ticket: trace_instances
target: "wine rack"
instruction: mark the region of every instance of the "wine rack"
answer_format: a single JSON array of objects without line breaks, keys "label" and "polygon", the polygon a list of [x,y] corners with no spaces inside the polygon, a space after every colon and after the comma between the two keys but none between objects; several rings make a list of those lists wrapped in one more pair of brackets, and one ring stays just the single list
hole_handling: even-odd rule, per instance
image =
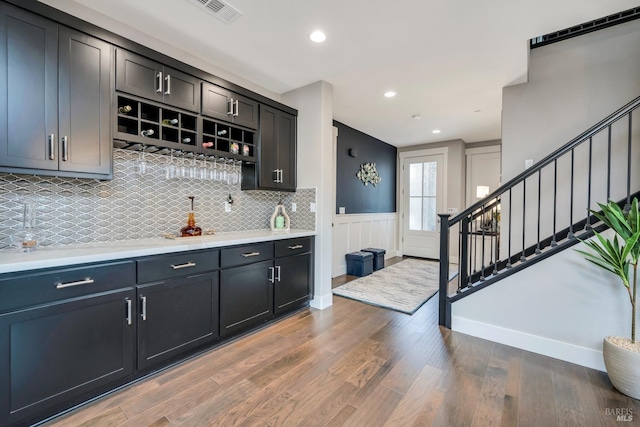
[{"label": "wine rack", "polygon": [[114,146],[120,148],[139,150],[142,144],[147,152],[170,153],[172,149],[187,152],[238,159],[255,162],[257,153],[255,145],[255,131],[230,124],[208,119],[157,103],[118,94],[117,99],[116,131],[114,135]]}]

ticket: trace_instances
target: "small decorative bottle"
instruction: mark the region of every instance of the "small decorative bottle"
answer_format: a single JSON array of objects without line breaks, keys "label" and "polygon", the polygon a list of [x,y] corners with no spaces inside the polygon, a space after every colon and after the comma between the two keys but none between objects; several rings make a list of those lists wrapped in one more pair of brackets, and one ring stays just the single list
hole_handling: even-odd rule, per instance
[{"label": "small decorative bottle", "polygon": [[202,229],[196,225],[194,209],[194,196],[189,196],[191,204],[191,209],[188,214],[187,225],[181,228],[180,232],[182,237],[202,236]]}]

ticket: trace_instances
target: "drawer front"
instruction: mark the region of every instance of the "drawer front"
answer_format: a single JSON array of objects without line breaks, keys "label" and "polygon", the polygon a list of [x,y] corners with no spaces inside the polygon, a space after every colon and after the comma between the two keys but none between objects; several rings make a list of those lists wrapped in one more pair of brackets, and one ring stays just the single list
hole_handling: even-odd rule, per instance
[{"label": "drawer front", "polygon": [[137,260],[138,270],[138,284],[146,283],[183,276],[190,276],[196,274],[212,271],[218,269],[219,265],[219,250],[202,250],[204,251],[185,252],[154,256]]},{"label": "drawer front", "polygon": [[234,247],[223,249],[221,252],[221,268],[247,264],[272,259],[274,254],[273,246],[273,242],[267,242],[265,243],[253,244]]},{"label": "drawer front", "polygon": [[311,237],[303,237],[294,239],[280,240],[275,242],[275,253],[276,258],[304,253],[311,251]]},{"label": "drawer front", "polygon": [[123,261],[98,264],[87,264],[80,266],[33,271],[16,274],[8,274],[0,277],[0,312],[13,309],[72,298],[116,289],[135,285],[135,261]]}]

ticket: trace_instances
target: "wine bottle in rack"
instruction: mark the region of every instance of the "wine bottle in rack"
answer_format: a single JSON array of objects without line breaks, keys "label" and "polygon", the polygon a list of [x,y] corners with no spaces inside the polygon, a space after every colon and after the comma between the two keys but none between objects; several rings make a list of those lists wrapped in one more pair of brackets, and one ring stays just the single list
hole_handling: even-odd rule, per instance
[{"label": "wine bottle in rack", "polygon": [[187,137],[186,137],[182,139],[182,142],[185,143],[189,143],[191,142],[191,138]]},{"label": "wine bottle in rack", "polygon": [[203,142],[202,146],[204,147],[202,148],[210,148],[214,146],[214,143],[212,142]]},{"label": "wine bottle in rack", "polygon": [[128,114],[132,109],[133,108],[129,105],[125,105],[118,108],[118,112],[121,114]]},{"label": "wine bottle in rack", "polygon": [[174,119],[176,118],[172,119],[166,119],[162,120],[162,123],[165,125],[172,125],[174,126],[178,124],[178,119]]},{"label": "wine bottle in rack", "polygon": [[224,130],[219,130],[217,133],[218,136],[223,136],[227,134],[227,130],[226,130],[222,129]]}]

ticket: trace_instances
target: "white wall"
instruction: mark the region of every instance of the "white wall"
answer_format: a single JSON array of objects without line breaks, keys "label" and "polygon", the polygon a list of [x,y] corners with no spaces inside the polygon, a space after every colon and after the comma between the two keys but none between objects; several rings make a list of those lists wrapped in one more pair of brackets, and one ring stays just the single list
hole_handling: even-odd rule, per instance
[{"label": "white wall", "polygon": [[[582,256],[572,249],[568,249],[452,304],[452,329],[458,331],[603,371],[605,370],[602,358],[602,341],[605,336],[615,336],[630,337],[631,307],[627,291],[615,276],[586,262]],[[577,245],[573,248],[586,249]]]},{"label": "white wall", "polygon": [[385,259],[398,256],[398,213],[378,213],[376,214],[353,214],[335,215],[333,225],[333,255],[332,278],[347,273],[345,254],[371,247],[385,249]]},{"label": "white wall", "polygon": [[317,308],[326,308],[332,304],[331,280],[332,222],[335,203],[334,193],[335,189],[335,171],[333,155],[333,88],[328,82],[320,81],[282,95],[282,100],[298,110],[297,129],[297,185],[302,188],[315,187],[317,198],[315,257],[315,295],[310,305]]}]

